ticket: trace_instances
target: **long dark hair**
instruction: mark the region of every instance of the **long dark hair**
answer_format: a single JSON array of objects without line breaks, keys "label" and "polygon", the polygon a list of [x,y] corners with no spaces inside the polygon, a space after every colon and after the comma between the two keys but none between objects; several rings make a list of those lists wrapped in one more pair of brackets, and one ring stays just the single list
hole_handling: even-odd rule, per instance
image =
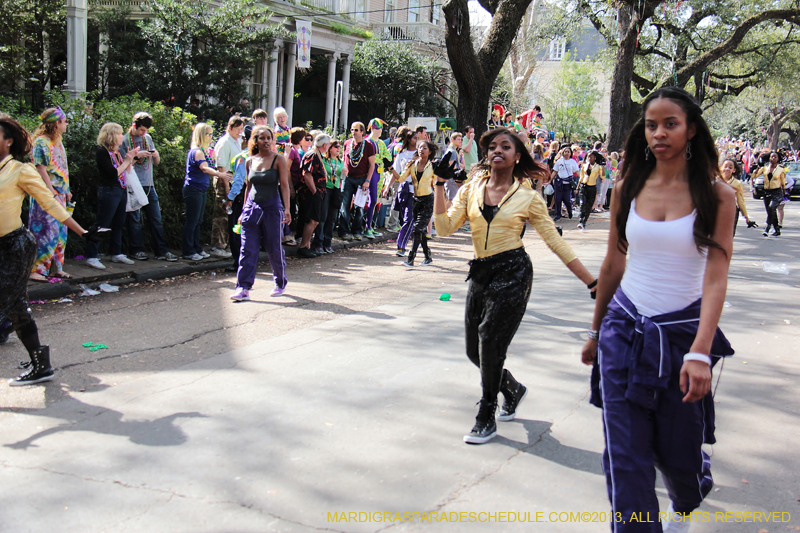
[{"label": "long dark hair", "polygon": [[641,117],[629,132],[625,145],[625,163],[621,170],[620,205],[615,222],[618,234],[617,248],[623,253],[627,252],[626,226],[632,202],[641,191],[656,165],[656,159],[652,154],[646,155],[645,148],[650,153],[645,134],[645,112],[653,101],[660,98],[668,98],[681,107],[687,117],[687,125],[695,124],[696,134],[691,140],[691,157],[688,161],[688,183],[693,205],[697,211],[693,231],[695,244],[701,253],[710,247],[722,250],[721,246],[711,238],[715,230],[719,200],[714,190],[714,180],[720,177],[719,157],[714,140],[702,115],[702,109],[690,94],[681,89],[673,87],[664,87],[653,92],[644,100]]},{"label": "long dark hair", "polygon": [[32,145],[31,137],[22,125],[12,118],[5,116],[0,116],[0,129],[2,129],[4,139],[10,139],[13,141],[8,151],[13,158],[20,161],[25,161],[31,149]]},{"label": "long dark hair", "polygon": [[479,143],[482,153],[486,155],[478,164],[474,166],[471,175],[476,175],[483,172],[490,171],[491,167],[487,159],[489,156],[489,146],[495,138],[501,135],[506,135],[511,138],[517,152],[520,156],[519,163],[514,166],[513,175],[516,179],[522,181],[526,179],[534,180],[539,179],[546,179],[549,175],[549,171],[546,167],[535,162],[522,140],[514,132],[507,128],[496,128],[486,131],[481,137]]}]

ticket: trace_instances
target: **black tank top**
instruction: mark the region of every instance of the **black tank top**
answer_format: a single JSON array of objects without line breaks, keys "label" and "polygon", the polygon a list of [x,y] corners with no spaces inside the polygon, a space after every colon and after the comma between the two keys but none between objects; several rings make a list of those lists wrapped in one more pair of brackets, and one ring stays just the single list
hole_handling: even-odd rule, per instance
[{"label": "black tank top", "polygon": [[274,168],[277,155],[276,154],[269,169],[265,171],[250,171],[249,180],[251,185],[250,194],[250,200],[260,205],[267,205],[279,192],[279,177],[278,170]]}]

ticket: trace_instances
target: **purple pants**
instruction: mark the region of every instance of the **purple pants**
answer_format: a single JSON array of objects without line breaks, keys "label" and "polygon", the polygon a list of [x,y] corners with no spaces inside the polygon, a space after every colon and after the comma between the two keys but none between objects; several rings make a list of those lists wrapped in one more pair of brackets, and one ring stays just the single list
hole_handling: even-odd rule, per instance
[{"label": "purple pants", "polygon": [[376,209],[378,198],[378,193],[377,189],[380,178],[380,174],[375,170],[372,178],[370,182],[370,188],[369,186],[370,196],[369,205],[367,210],[364,228],[365,230],[372,229],[372,221]]},{"label": "purple pants", "polygon": [[399,219],[402,225],[397,237],[397,248],[404,250],[413,231],[413,216],[414,194],[411,190],[411,184],[408,182],[403,182],[398,189],[395,205],[395,209],[400,213]]},{"label": "purple pants", "polygon": [[[667,320],[660,325],[658,344],[668,362],[654,360],[656,373],[660,376],[662,368],[671,367],[666,389],[650,391],[648,405],[642,405],[633,389],[649,377],[640,370],[651,364],[638,350],[650,341],[641,339],[639,331],[648,331],[640,316],[634,321],[626,309],[635,314],[635,309],[620,290],[610,304],[601,329],[598,350],[604,433],[606,442],[603,463],[612,510],[622,522],[613,522],[611,528],[613,533],[661,533],[662,527],[658,520],[659,506],[655,491],[656,468],[660,471],[674,510],[681,513],[688,513],[696,509],[713,486],[709,456],[700,448],[704,442],[713,443],[713,401],[710,393],[699,401],[684,404],[679,386],[679,372],[685,350],[671,348],[682,343],[690,345],[695,335],[668,329],[671,323],[691,323],[675,311],[675,320]],[[631,520],[634,512],[641,521]],[[699,302],[696,311],[699,318]],[[648,516],[652,522],[644,521]]]},{"label": "purple pants", "polygon": [[241,224],[242,228],[239,264],[237,275],[237,286],[250,290],[254,283],[257,270],[259,253],[262,243],[267,254],[273,274],[273,278],[276,285],[281,288],[285,288],[287,284],[285,258],[281,242],[284,211],[279,196],[275,196],[273,205],[262,207],[248,198],[242,211]]}]

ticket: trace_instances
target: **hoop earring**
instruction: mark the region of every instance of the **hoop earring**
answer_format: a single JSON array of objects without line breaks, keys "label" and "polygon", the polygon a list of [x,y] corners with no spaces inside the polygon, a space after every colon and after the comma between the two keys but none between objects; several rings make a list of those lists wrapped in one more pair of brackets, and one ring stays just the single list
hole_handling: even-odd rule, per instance
[{"label": "hoop earring", "polygon": [[648,144],[645,149],[645,159],[648,160],[651,153],[651,151]]},{"label": "hoop earring", "polygon": [[690,160],[692,158],[691,145],[691,141],[688,141],[687,143],[685,155],[684,156],[686,160]]}]

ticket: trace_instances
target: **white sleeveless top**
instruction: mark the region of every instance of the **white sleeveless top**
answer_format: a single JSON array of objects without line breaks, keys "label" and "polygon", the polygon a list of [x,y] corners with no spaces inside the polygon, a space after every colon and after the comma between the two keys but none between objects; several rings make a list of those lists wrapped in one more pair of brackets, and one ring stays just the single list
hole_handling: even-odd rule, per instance
[{"label": "white sleeveless top", "polygon": [[697,211],[679,219],[668,221],[651,221],[642,218],[636,213],[635,198],[631,204],[626,226],[628,249],[626,269],[620,286],[641,315],[650,317],[682,309],[701,297],[707,255],[699,253],[694,242],[693,228]]}]

